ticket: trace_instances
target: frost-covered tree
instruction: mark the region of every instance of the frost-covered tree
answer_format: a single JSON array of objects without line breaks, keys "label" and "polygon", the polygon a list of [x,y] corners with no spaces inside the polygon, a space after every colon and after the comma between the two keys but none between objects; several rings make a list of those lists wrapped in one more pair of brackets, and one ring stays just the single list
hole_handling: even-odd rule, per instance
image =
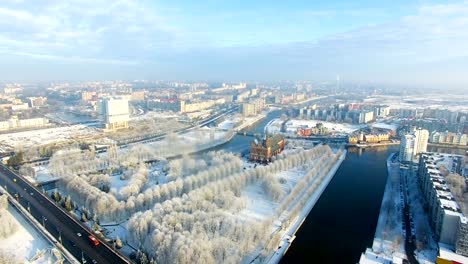
[{"label": "frost-covered tree", "polygon": [[11,215],[7,210],[8,206],[8,203],[6,195],[2,195],[1,197],[0,195],[0,238],[7,238],[14,234],[18,230],[18,226]]}]

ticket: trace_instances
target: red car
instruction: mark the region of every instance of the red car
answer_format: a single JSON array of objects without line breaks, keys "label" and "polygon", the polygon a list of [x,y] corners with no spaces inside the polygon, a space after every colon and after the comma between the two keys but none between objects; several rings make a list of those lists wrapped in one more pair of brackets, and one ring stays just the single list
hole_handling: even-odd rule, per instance
[{"label": "red car", "polygon": [[98,246],[99,244],[99,242],[94,236],[90,235],[88,237],[90,241],[94,246]]}]

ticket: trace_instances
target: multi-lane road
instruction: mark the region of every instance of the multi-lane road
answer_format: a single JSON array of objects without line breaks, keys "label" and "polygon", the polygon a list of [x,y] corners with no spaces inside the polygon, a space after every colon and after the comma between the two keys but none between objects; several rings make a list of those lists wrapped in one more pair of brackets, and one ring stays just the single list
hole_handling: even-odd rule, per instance
[{"label": "multi-lane road", "polygon": [[4,188],[11,194],[18,197],[18,201],[25,207],[38,222],[42,223],[47,230],[57,239],[57,243],[61,243],[76,259],[82,262],[83,258],[89,263],[131,263],[127,258],[120,253],[111,249],[113,248],[101,240],[99,246],[93,246],[88,239],[90,232],[85,226],[56,205],[52,200],[39,191],[22,177],[14,173],[2,165],[0,165],[0,185]]}]

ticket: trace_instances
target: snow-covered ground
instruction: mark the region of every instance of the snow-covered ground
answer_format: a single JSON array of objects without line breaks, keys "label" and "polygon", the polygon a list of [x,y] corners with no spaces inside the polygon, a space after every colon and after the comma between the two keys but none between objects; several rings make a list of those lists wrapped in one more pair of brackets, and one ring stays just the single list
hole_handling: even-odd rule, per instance
[{"label": "snow-covered ground", "polygon": [[238,120],[237,118],[233,120],[229,119],[225,120],[217,125],[217,127],[218,129],[227,130],[233,129],[240,120]]},{"label": "snow-covered ground", "polygon": [[[373,249],[367,249],[366,253],[361,256],[361,264],[368,263],[373,263],[371,261],[395,259],[401,260],[406,259],[406,255],[404,247],[405,238],[403,234],[402,223],[402,202],[400,184],[399,162],[392,162],[391,159],[394,154],[392,154],[387,160],[387,164],[388,176],[380,211],[372,248]],[[379,263],[386,263],[384,262],[376,262]]]},{"label": "snow-covered ground", "polygon": [[418,261],[425,264],[434,263],[437,255],[437,244],[433,237],[433,232],[429,224],[429,220],[427,215],[424,211],[422,197],[417,181],[415,173],[418,169],[414,167],[412,173],[409,166],[400,167],[399,162],[391,162],[391,155],[387,161],[388,177],[377,226],[372,248],[367,250],[361,256],[360,264],[373,263],[389,263],[384,261],[392,260],[393,263],[402,263],[402,260],[407,258],[404,248],[405,234],[402,224],[403,223],[402,212],[403,191],[400,187],[400,173],[406,173],[410,176],[407,177],[408,201],[411,213],[410,217],[414,224],[414,232],[416,248],[415,255]]},{"label": "snow-covered ground", "polygon": [[446,93],[448,94],[436,93],[438,94],[410,95],[403,96],[381,95],[377,95],[371,96],[365,99],[364,102],[369,103],[375,103],[388,105],[394,109],[422,109],[426,108],[439,109],[447,109],[453,111],[461,111],[468,112],[468,97],[466,94],[464,95],[457,94],[457,95]]},{"label": "snow-covered ground", "polygon": [[370,126],[374,128],[385,129],[396,131],[398,131],[397,130],[399,126],[398,124],[392,123],[388,124],[390,123],[379,122],[377,122],[370,125]]},{"label": "snow-covered ground", "polygon": [[[286,133],[295,134],[299,128],[311,128],[316,126],[316,124],[321,123],[332,133],[344,133],[348,134],[367,126],[368,125],[360,125],[341,123],[337,123],[329,122],[318,120],[306,120],[292,119],[287,121],[285,125]],[[279,119],[275,119],[267,125],[266,129],[268,133],[281,133],[281,128],[283,121]]]},{"label": "snow-covered ground", "polygon": [[135,121],[140,121],[150,119],[162,118],[163,119],[176,119],[181,117],[181,115],[177,113],[169,111],[150,111],[141,115],[132,116],[130,119],[130,120]]},{"label": "snow-covered ground", "polygon": [[74,125],[70,126],[42,129],[27,131],[5,134],[0,134],[0,144],[12,147],[12,148],[19,147],[27,148],[28,147],[47,144],[54,142],[58,142],[81,138],[95,135],[97,132],[97,130],[83,125]]},{"label": "snow-covered ground", "polygon": [[[226,256],[243,263],[252,257],[256,262],[266,259],[264,254],[278,250],[278,242],[291,243],[285,235],[292,230],[291,223],[297,229],[306,208],[311,209],[310,196],[317,200],[324,188],[326,179],[341,156],[324,144],[316,147],[302,144],[300,140],[288,145],[286,150],[275,158],[275,162],[265,165],[252,163],[231,153],[211,152],[195,156],[183,155],[221,144],[232,137],[232,132],[214,128],[203,127],[179,134],[171,134],[161,141],[135,144],[122,149],[112,144],[107,152],[99,153],[89,150],[81,150],[75,147],[69,147],[56,152],[47,164],[35,167],[37,181],[52,180],[51,174],[61,178],[58,187],[62,199],[69,199],[77,205],[71,212],[78,218],[82,217],[88,227],[94,227],[94,220],[97,216],[106,239],[120,238],[124,245],[122,252],[129,254],[136,249],[141,248],[158,262],[167,263],[159,248],[179,252],[180,248],[170,249],[148,236],[152,230],[173,221],[171,214],[190,206],[201,206],[198,211],[190,212],[187,221],[181,221],[176,228],[185,231],[179,235],[193,240],[193,229],[208,225],[207,220],[219,221],[219,227],[224,229],[228,235],[200,230],[196,232],[205,232],[216,239],[232,245],[239,244],[239,249],[222,255],[211,253],[217,245],[204,239],[207,248],[204,252],[222,263],[229,260]],[[159,214],[162,219],[149,226],[145,237],[139,237],[136,222],[151,218],[150,216],[140,219],[138,214]],[[243,240],[233,238],[239,229],[247,231]],[[175,230],[164,228],[158,231],[172,235]],[[194,226],[189,223],[193,218],[198,224]],[[204,214],[208,217],[198,218]],[[144,162],[150,160],[150,164]]]},{"label": "snow-covered ground", "polygon": [[[290,246],[293,242],[295,238],[295,234],[301,226],[312,209],[330,182],[346,156],[346,151],[344,151],[334,164],[330,167],[330,170],[325,172],[324,176],[312,194],[304,204],[301,208],[296,218],[292,220],[286,228],[282,230],[280,246],[272,252],[272,254],[268,257],[266,262],[271,264],[280,262],[282,256],[286,253]],[[275,224],[280,221],[278,220],[273,223],[273,228],[276,228]],[[299,180],[299,178],[292,176],[297,180]],[[296,175],[293,173],[292,175],[298,176]]]},{"label": "snow-covered ground", "polygon": [[53,246],[28,222],[10,205],[7,211],[13,218],[19,229],[11,236],[5,239],[0,239],[0,255],[6,256],[10,256],[9,259],[14,260],[18,260],[25,263],[34,263],[38,264],[53,263],[57,260],[52,251]]},{"label": "snow-covered ground", "polygon": [[[415,253],[418,260],[421,263],[427,264],[432,263],[435,261],[437,254],[437,243],[434,239],[434,235],[429,223],[429,219],[426,213],[423,208],[423,197],[417,181],[417,177],[414,171],[411,177],[408,177],[409,201],[410,210],[414,223],[415,228],[416,248]],[[416,167],[413,169],[417,169]]]}]

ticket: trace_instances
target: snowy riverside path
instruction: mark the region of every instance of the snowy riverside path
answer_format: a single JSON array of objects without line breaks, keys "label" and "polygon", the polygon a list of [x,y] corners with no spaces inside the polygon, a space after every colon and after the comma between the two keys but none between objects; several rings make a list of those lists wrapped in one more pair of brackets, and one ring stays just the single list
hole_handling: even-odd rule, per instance
[{"label": "snowy riverside path", "polygon": [[273,264],[279,263],[281,259],[287,251],[294,240],[295,234],[298,231],[308,215],[332,179],[338,169],[346,157],[346,152],[344,149],[340,158],[339,158],[324,178],[316,190],[302,209],[298,217],[292,221],[290,225],[283,235],[280,243],[281,247],[278,248],[266,262],[266,263]]}]

